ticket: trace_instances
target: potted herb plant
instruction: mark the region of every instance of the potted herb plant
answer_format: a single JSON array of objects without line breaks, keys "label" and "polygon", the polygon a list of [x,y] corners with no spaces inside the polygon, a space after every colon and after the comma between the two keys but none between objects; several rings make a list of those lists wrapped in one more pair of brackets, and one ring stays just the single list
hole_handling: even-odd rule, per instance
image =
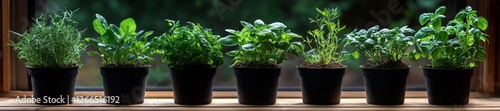
[{"label": "potted herb plant", "polygon": [[[346,66],[341,63],[349,57],[345,51],[339,52],[340,45],[341,41],[337,34],[345,28],[345,26],[341,26],[339,18],[340,16],[336,8],[334,9],[326,8],[323,10],[316,8],[317,12],[320,13],[315,19],[310,18],[311,23],[315,23],[319,28],[307,32],[313,38],[312,40],[308,38],[303,41],[312,49],[305,53],[304,52],[305,62],[298,67],[301,78],[302,92],[303,103],[308,104],[316,104],[323,105],[338,104],[340,103],[341,89],[343,76],[345,75],[345,70]],[[317,45],[314,49],[313,45]]]},{"label": "potted herb plant", "polygon": [[304,47],[300,42],[290,42],[294,38],[300,38],[302,37],[288,30],[284,24],[279,22],[275,22],[270,24],[266,24],[261,20],[256,20],[253,24],[244,21],[240,21],[243,26],[243,29],[239,31],[230,29],[226,29],[226,31],[232,34],[218,40],[219,43],[224,46],[238,46],[238,49],[228,52],[227,55],[235,57],[233,59],[234,64],[230,67],[234,67],[234,70],[237,81],[238,95],[239,104],[256,105],[268,105],[275,104],[277,91],[278,81],[280,75],[281,69],[278,65],[288,58],[284,54],[286,51],[298,56]]},{"label": "potted herb plant", "polygon": [[413,37],[407,35],[415,31],[405,26],[400,28],[386,29],[380,29],[377,25],[366,30],[363,29],[354,31],[346,35],[346,40],[345,38],[346,45],[350,45],[354,46],[355,50],[351,55],[355,58],[359,58],[359,55],[362,54],[368,57],[368,63],[361,66],[363,73],[365,85],[367,100],[368,104],[387,105],[398,105],[404,103],[406,82],[410,66],[404,63],[401,59],[408,54],[407,49],[413,45]]},{"label": "potted herb plant", "polygon": [[136,32],[136,23],[132,18],[128,18],[122,21],[119,27],[113,24],[108,24],[106,20],[103,16],[96,14],[97,19],[93,21],[94,30],[101,36],[100,37],[94,38],[85,38],[85,40],[95,47],[99,49],[99,52],[93,51],[88,52],[89,55],[99,55],[102,59],[100,67],[101,74],[103,78],[105,96],[116,100],[108,100],[107,103],[114,104],[140,104],[144,102],[144,98],[146,79],[152,58],[153,53],[150,47],[151,43],[147,41],[147,37],[151,35],[153,31],[146,32],[142,31]]},{"label": "potted herb plant", "polygon": [[[78,72],[78,69],[81,65],[80,55],[82,54],[86,47],[86,46],[81,38],[83,31],[77,28],[78,23],[71,19],[73,14],[76,11],[65,11],[60,15],[54,12],[54,15],[43,14],[36,18],[31,28],[22,34],[23,35],[13,32],[19,36],[17,43],[11,42],[11,46],[17,51],[19,51],[18,58],[24,60],[30,76],[33,89],[33,98],[41,101],[34,103],[38,104],[46,104],[50,105],[55,104],[67,104],[72,103],[71,99],[74,95],[75,83]],[[64,101],[55,102],[47,99],[48,98],[59,98]]]},{"label": "potted herb plant", "polygon": [[419,23],[423,26],[415,35],[415,49],[412,54],[414,60],[422,57],[426,57],[431,61],[431,65],[422,66],[426,80],[428,99],[428,103],[436,105],[463,105],[468,104],[469,98],[471,76],[473,75],[473,67],[477,67],[476,62],[487,60],[484,47],[480,44],[487,41],[487,34],[482,32],[487,29],[488,23],[485,18],[477,16],[477,12],[470,7],[467,7],[459,12],[457,14],[453,20],[449,21],[446,26],[442,26],[442,18],[445,18],[444,14],[447,7],[441,6],[433,13],[423,13],[419,18]]},{"label": "potted herb plant", "polygon": [[221,65],[223,62],[223,56],[221,51],[222,47],[217,42],[219,35],[213,35],[211,29],[204,29],[201,25],[188,22],[188,26],[181,26],[180,23],[172,20],[166,20],[171,27],[171,28],[168,32],[158,37],[155,41],[153,45],[159,54],[163,54],[163,62],[168,62],[168,64],[173,81],[174,101],[177,104],[195,105],[210,104],[212,100],[212,93],[213,79],[216,73],[217,66]]}]

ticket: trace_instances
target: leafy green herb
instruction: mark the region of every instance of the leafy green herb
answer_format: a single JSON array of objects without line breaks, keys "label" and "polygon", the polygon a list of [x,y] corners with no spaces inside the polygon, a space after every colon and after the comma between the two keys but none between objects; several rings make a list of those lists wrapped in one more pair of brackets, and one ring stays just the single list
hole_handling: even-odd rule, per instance
[{"label": "leafy green herb", "polygon": [[36,18],[31,28],[22,35],[14,32],[13,33],[19,35],[17,44],[11,41],[10,45],[13,46],[14,50],[19,51],[18,58],[26,60],[25,64],[30,67],[74,67],[81,66],[80,56],[83,52],[85,50],[86,46],[81,38],[83,31],[77,29],[78,23],[70,18],[76,10],[74,11],[66,11],[62,12],[62,15],[55,13],[52,15],[43,14]]},{"label": "leafy green herb", "polygon": [[[337,36],[338,32],[342,31],[346,27],[340,25],[339,15],[337,9],[330,9],[326,8],[323,10],[316,8],[319,14],[317,15],[315,19],[310,18],[311,23],[315,23],[320,29],[315,29],[311,31],[308,31],[308,34],[312,36],[313,40],[307,38],[303,41],[312,49],[304,54],[305,56],[305,62],[311,64],[322,64],[326,65],[334,63],[339,64],[348,58],[346,51],[338,52],[338,49],[340,46],[341,39]],[[316,48],[313,47],[314,43],[316,46]]]},{"label": "leafy green herb", "polygon": [[415,49],[411,54],[410,59],[418,59],[421,57],[427,57],[431,62],[433,68],[469,68],[477,66],[475,62],[478,61],[482,61],[486,60],[485,51],[484,47],[481,46],[481,42],[487,42],[487,36],[483,31],[487,29],[488,23],[485,18],[477,16],[477,11],[474,10],[469,6],[457,13],[454,20],[449,21],[446,26],[442,26],[441,19],[446,17],[443,15],[447,7],[443,6],[436,9],[435,13],[425,13],[421,14],[419,19],[420,23],[423,27],[415,34]]},{"label": "leafy green herb", "polygon": [[157,50],[156,53],[163,54],[163,61],[168,63],[168,67],[175,69],[181,69],[187,67],[207,67],[218,66],[223,63],[223,56],[221,50],[222,49],[221,45],[217,43],[218,38],[219,40],[219,35],[212,35],[212,30],[203,28],[201,25],[188,22],[189,26],[180,26],[180,23],[172,20],[166,20],[171,28],[168,32],[162,35],[155,39],[152,46]]},{"label": "leafy green herb", "polygon": [[290,42],[294,38],[301,38],[301,36],[294,33],[287,29],[287,27],[284,23],[276,22],[270,24],[266,24],[261,20],[256,20],[253,24],[244,21],[240,21],[244,28],[240,31],[235,30],[231,29],[226,29],[226,31],[235,35],[229,35],[218,40],[219,43],[224,46],[238,46],[239,48],[233,51],[227,52],[227,55],[235,57],[233,59],[234,64],[240,63],[244,65],[257,64],[260,66],[264,66],[267,64],[279,64],[287,59],[283,52],[289,52],[297,56],[302,52],[304,46],[299,42]]},{"label": "leafy green herb", "polygon": [[346,35],[347,38],[345,39],[346,45],[350,45],[355,46],[355,51],[351,54],[355,59],[359,58],[360,54],[366,55],[369,59],[370,63],[373,64],[373,68],[378,68],[385,67],[386,63],[392,63],[396,62],[401,61],[402,57],[406,56],[408,53],[407,51],[409,47],[413,45],[413,37],[406,35],[414,32],[414,30],[405,26],[400,28],[386,29],[388,28],[380,29],[379,30],[379,26],[374,26],[366,30],[362,29],[358,31],[356,30]]},{"label": "leafy green herb", "polygon": [[126,19],[121,22],[119,27],[113,24],[108,24],[106,20],[102,15],[96,14],[97,19],[93,21],[94,30],[102,36],[95,38],[85,38],[85,40],[95,47],[99,48],[99,52],[93,51],[88,52],[89,55],[99,55],[102,57],[102,61],[101,66],[106,67],[121,67],[140,66],[149,65],[153,58],[152,59],[153,54],[150,45],[151,43],[147,41],[148,37],[154,32],[152,31],[145,32],[142,30],[136,33],[136,25],[135,21],[131,18]]}]

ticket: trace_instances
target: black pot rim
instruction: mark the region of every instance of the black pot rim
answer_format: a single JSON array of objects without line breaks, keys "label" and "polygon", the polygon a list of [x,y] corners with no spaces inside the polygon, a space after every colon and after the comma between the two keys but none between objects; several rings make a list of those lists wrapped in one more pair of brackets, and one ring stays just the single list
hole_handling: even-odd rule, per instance
[{"label": "black pot rim", "polygon": [[150,65],[144,65],[142,66],[132,66],[118,67],[110,67],[98,66],[101,68],[115,69],[126,68],[149,68],[152,66]]},{"label": "black pot rim", "polygon": [[274,68],[268,67],[232,67],[235,69],[281,69],[281,67],[272,67]]},{"label": "black pot rim", "polygon": [[358,67],[361,67],[359,68],[365,69],[378,70],[392,70],[405,69],[410,69],[411,67],[412,66],[408,66],[408,68],[367,68],[362,65]]},{"label": "black pot rim", "polygon": [[421,69],[425,69],[438,70],[466,70],[475,69],[473,68],[431,68],[423,66],[420,66]]},{"label": "black pot rim", "polygon": [[345,69],[349,67],[347,66],[341,67],[329,68],[315,67],[303,67],[297,66],[297,68],[302,69]]},{"label": "black pot rim", "polygon": [[189,69],[205,69],[218,68],[218,66],[212,66],[208,67],[186,67],[188,68],[184,67],[180,69],[179,69],[168,67],[170,70],[176,70]]},{"label": "black pot rim", "polygon": [[69,69],[76,68],[80,68],[80,66],[70,67],[39,67],[25,66],[26,68],[35,69]]}]

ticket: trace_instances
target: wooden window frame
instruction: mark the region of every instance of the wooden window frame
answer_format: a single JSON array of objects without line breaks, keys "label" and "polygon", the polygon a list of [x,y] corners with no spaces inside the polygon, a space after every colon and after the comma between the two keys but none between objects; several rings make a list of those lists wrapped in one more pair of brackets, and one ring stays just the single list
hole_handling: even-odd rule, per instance
[{"label": "wooden window frame", "polygon": [[[495,5],[499,4],[499,1],[493,0],[481,0],[477,1],[473,0],[477,3],[473,6],[479,6],[478,11],[480,16],[485,17],[490,22],[490,26],[486,32],[489,36],[489,43],[484,45],[487,55],[487,60],[478,66],[479,80],[480,92],[472,92],[470,97],[488,97],[500,95],[500,76],[497,69],[500,69],[500,59],[497,59],[498,51],[495,50],[500,48],[500,44],[496,43],[496,38],[498,37],[500,30],[498,23],[499,19],[498,15],[494,13],[500,11]],[[16,83],[16,76],[12,74],[23,73],[23,74],[27,71],[18,71],[23,65],[17,62],[18,61],[15,55],[11,51],[11,47],[7,45],[2,45],[2,72],[0,86],[1,94],[0,92],[0,97],[11,97],[19,95],[30,95],[31,91],[11,91],[12,83]],[[1,4],[2,20],[1,18],[2,28],[2,44],[8,44],[10,39],[11,21],[11,0],[2,0]],[[146,91],[146,97],[172,97],[172,91]],[[236,97],[236,91],[214,91],[214,97]],[[300,91],[278,91],[278,97],[300,97]],[[364,97],[364,91],[344,91],[342,97]],[[426,97],[425,91],[407,91],[407,97]],[[102,91],[77,91],[77,95],[103,95]],[[14,22],[17,19],[13,19]]]}]

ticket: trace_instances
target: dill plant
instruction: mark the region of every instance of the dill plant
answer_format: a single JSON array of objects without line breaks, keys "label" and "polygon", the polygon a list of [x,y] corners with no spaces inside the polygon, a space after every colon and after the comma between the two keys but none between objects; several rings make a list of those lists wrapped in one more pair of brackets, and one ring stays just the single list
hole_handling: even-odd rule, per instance
[{"label": "dill plant", "polygon": [[[312,39],[308,38],[304,39],[304,42],[312,49],[304,53],[305,59],[305,64],[302,65],[302,67],[307,67],[308,65],[312,65],[312,67],[343,67],[341,62],[347,59],[349,54],[345,51],[338,52],[341,45],[341,39],[336,35],[345,28],[345,24],[344,26],[340,25],[340,21],[339,19],[340,15],[337,9],[326,8],[323,10],[316,8],[316,10],[319,14],[314,19],[310,18],[311,23],[315,23],[319,28],[307,32],[311,37],[312,35]],[[313,45],[317,46],[314,49]]]}]

